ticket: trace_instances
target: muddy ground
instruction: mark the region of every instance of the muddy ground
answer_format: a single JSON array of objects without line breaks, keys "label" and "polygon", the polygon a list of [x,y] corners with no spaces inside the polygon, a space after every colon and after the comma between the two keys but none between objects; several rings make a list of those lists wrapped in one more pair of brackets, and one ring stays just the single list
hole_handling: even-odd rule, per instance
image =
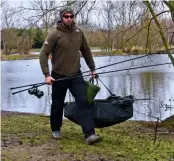
[{"label": "muddy ground", "polygon": [[[132,125],[125,123],[124,128],[120,124],[117,129],[115,127],[111,127],[105,130],[97,130],[97,132],[104,136],[102,142],[97,144],[93,146],[85,145],[83,137],[78,126],[74,124],[69,123],[65,123],[65,127],[63,131],[64,137],[62,140],[56,140],[52,138],[49,128],[49,118],[47,117],[39,116],[31,114],[21,113],[9,112],[1,111],[1,127],[2,131],[1,136],[1,149],[2,153],[1,157],[3,161],[115,161],[130,161],[135,160],[139,161],[146,160],[159,160],[174,161],[174,150],[172,149],[173,145],[172,139],[174,142],[174,129],[172,128],[167,129],[159,126],[157,138],[155,145],[154,142],[154,130],[155,124],[147,123],[140,126],[135,123]],[[41,123],[36,128],[36,124],[40,121]],[[130,134],[133,130],[131,128],[136,128],[136,130],[134,129],[134,133]],[[22,125],[26,124],[26,126]]]}]

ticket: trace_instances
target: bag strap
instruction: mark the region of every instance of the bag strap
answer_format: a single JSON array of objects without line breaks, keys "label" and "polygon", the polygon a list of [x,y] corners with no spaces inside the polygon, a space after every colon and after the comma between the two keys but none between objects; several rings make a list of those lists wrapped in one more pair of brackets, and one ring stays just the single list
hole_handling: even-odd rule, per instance
[{"label": "bag strap", "polygon": [[112,96],[113,94],[109,89],[103,82],[100,78],[98,78],[100,81],[108,91]]},{"label": "bag strap", "polygon": [[94,78],[92,76],[89,80],[90,83],[94,84],[94,80],[96,80],[96,85],[99,86],[98,83],[98,77]]}]

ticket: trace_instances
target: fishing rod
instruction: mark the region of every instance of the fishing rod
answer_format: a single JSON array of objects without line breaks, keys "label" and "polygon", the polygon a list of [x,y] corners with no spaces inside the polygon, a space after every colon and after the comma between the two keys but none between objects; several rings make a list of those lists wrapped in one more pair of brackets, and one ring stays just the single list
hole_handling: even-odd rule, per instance
[{"label": "fishing rod", "polygon": [[157,117],[153,116],[149,114],[147,114],[134,110],[133,111],[143,115],[151,117],[155,119],[159,119],[161,122],[162,120]]},{"label": "fishing rod", "polygon": [[[107,65],[96,68],[95,70],[97,70],[107,67],[119,64],[124,63],[130,61],[131,61],[142,58],[153,55],[156,55],[161,53],[167,51],[173,50],[174,48],[169,49],[165,50],[152,53],[149,53],[145,55],[134,58],[129,59],[121,61]],[[92,70],[88,70],[84,72],[81,73],[83,74],[91,71]],[[71,77],[72,76],[68,76],[67,78]],[[78,75],[77,73],[76,75],[72,75],[74,76]]]},{"label": "fishing rod", "polygon": [[[162,64],[158,64],[146,66],[141,66],[137,67],[129,68],[122,69],[109,71],[104,72],[100,72],[96,74],[99,75],[109,73],[118,72],[122,71],[135,69],[144,68],[156,66],[166,65],[169,64],[173,64],[171,63],[160,63]],[[58,81],[66,80],[80,77],[82,76],[81,74],[77,74],[79,75],[75,75],[71,77],[60,78],[60,79],[55,80],[55,82]],[[83,76],[84,77],[91,76],[91,74],[86,74],[88,75],[83,75]]]},{"label": "fishing rod", "polygon": [[21,88],[30,86],[43,85],[47,83],[43,82],[42,83],[38,83],[26,85],[22,86],[14,87],[10,88],[11,90],[19,88]]},{"label": "fishing rod", "polygon": [[108,73],[117,72],[128,70],[138,69],[142,68],[153,67],[155,66],[168,65],[173,63],[160,63],[162,64],[158,64],[146,66],[142,66],[129,68],[121,69],[117,70],[109,71],[98,73],[96,74],[104,74]]},{"label": "fishing rod", "polygon": [[[117,70],[109,71],[97,73],[97,75],[99,75],[109,73],[118,72],[128,70],[138,69],[143,68],[151,67],[155,66],[159,66],[164,65],[171,64],[173,63],[160,63],[162,64],[158,64],[146,66],[142,66],[130,68],[121,69]],[[65,80],[74,79],[75,78],[82,77],[82,75],[80,74],[77,75],[69,77],[66,77],[55,80],[54,82]],[[23,89],[25,90],[15,92],[11,94],[14,94],[28,90],[29,89]],[[39,83],[38,86],[41,86],[47,84],[45,82],[43,83]],[[92,75],[90,74],[86,74],[88,75],[83,75],[83,77],[87,77]],[[31,88],[35,88],[33,87],[35,86],[31,87]],[[37,85],[36,83],[35,87]]]},{"label": "fishing rod", "polygon": [[[160,54],[161,53],[167,51],[173,50],[174,48],[171,48],[171,49],[160,51],[153,53],[149,53],[145,55],[134,58],[129,59],[122,61],[121,61],[107,65],[96,68],[95,70],[97,70],[107,67],[119,64],[126,62],[131,61],[142,58],[152,55]],[[32,84],[21,86],[10,88],[11,90],[14,89],[21,88],[25,87],[32,86],[40,84],[44,84],[43,85],[47,83],[43,82],[42,83],[38,83]],[[83,74],[91,71],[89,70],[86,71],[81,74]],[[69,77],[65,77],[68,78],[73,76],[67,76]],[[78,75],[77,73],[76,75],[72,75],[74,76]]]},{"label": "fishing rod", "polygon": [[[110,73],[123,71],[127,70],[131,70],[136,69],[149,67],[158,66],[171,64],[173,63],[160,63],[162,64],[158,64],[146,66],[141,66],[137,67],[129,68],[122,69],[109,71],[103,72],[96,73],[98,74],[96,75]],[[65,80],[76,78],[80,77],[83,75],[79,74],[77,74],[75,75],[66,77],[54,80],[56,81],[54,82]],[[82,76],[84,77],[91,76],[91,74],[86,74],[88,75],[84,75]],[[42,85],[47,84],[44,82],[38,84]]]},{"label": "fishing rod", "polygon": [[[129,59],[118,62],[103,66],[96,68],[96,70],[100,69],[114,65],[115,65],[126,62],[138,59],[146,57],[153,55],[156,55],[162,52],[173,50],[174,48],[171,48],[171,49],[160,51],[152,53],[149,53],[145,55],[134,58]],[[82,73],[90,72],[90,70],[86,71]]]},{"label": "fishing rod", "polygon": [[[29,94],[33,94],[36,93],[35,89],[38,91],[37,88],[45,84],[38,84],[38,85],[34,85],[33,87],[27,88],[23,90],[17,91],[17,92],[14,92],[12,93],[13,95],[27,90],[29,90]],[[32,93],[32,90],[29,89],[33,89],[34,90],[33,93]],[[46,84],[46,83],[45,83]],[[15,88],[16,89],[16,88]]]}]

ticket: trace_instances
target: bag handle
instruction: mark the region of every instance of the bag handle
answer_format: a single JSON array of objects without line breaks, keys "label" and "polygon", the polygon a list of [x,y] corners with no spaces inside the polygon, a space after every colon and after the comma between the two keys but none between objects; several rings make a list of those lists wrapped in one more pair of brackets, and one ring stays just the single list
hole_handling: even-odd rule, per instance
[{"label": "bag handle", "polygon": [[94,78],[92,76],[89,80],[90,83],[94,84],[94,80],[96,80],[96,85],[99,86],[98,83],[98,76]]}]

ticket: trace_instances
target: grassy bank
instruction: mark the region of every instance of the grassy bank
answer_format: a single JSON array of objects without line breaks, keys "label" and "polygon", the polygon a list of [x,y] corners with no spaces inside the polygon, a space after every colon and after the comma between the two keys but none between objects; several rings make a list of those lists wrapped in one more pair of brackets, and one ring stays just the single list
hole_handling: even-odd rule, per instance
[{"label": "grassy bank", "polygon": [[[40,52],[40,49],[31,49],[30,52],[30,54],[19,54],[15,53],[17,54],[6,55],[2,54],[1,57],[1,61],[16,60],[23,60],[34,59],[38,59],[39,55],[35,54],[31,54],[31,52]],[[137,55],[142,54],[147,52],[143,51],[136,51],[136,50],[131,52],[125,53],[123,51],[119,50],[114,50],[112,51],[98,51],[100,52],[93,51],[92,54],[94,57],[97,56],[113,56],[128,55]],[[155,51],[156,52],[159,50]]]},{"label": "grassy bank", "polygon": [[[30,54],[20,54],[16,53],[17,54],[6,55],[2,54],[1,57],[1,61],[17,60],[23,60],[34,59],[38,59],[39,57],[39,55],[35,54],[31,54],[33,52],[40,52],[40,49],[31,49],[30,52]],[[109,56],[107,55],[111,56],[122,55],[126,55],[120,50],[116,51],[108,51],[92,52],[92,54],[94,57],[97,56]],[[137,55],[139,53],[133,53]]]},{"label": "grassy bank", "polygon": [[[35,54],[26,54],[28,55],[20,54],[13,54],[9,55],[1,55],[1,61],[5,61],[16,60],[23,60],[34,59],[38,59],[39,57],[39,55]],[[120,51],[115,52],[111,51],[107,52],[108,51],[102,51],[100,52],[92,52],[92,54],[94,57],[97,56],[111,56],[122,55],[126,55]],[[133,54],[136,55],[138,54]]]},{"label": "grassy bank", "polygon": [[[143,54],[147,53],[147,51],[143,49],[134,47],[130,50],[126,50],[124,51],[120,50],[104,51],[106,50],[100,51],[94,51],[96,50],[100,50],[100,48],[96,47],[91,47],[93,57],[94,56],[109,56],[126,55],[136,55]],[[11,53],[15,53],[16,54],[7,55],[3,54],[1,55],[1,59],[2,61],[9,60],[19,60],[34,59],[38,59],[38,55],[36,54],[31,54],[33,52],[40,52],[41,49],[39,47],[38,49],[34,48],[29,51],[30,54],[25,54],[27,55],[23,54],[18,54],[17,51],[16,52],[14,48],[14,51]],[[150,52],[157,52],[165,50],[164,48],[159,48],[161,49],[157,49],[153,51]],[[166,54],[168,53],[163,53]]]},{"label": "grassy bank", "polygon": [[1,61],[5,61],[16,60],[26,60],[33,59],[37,59],[40,57],[37,55],[31,54],[23,55],[25,54],[20,55],[22,54],[13,54],[11,55],[1,55]]},{"label": "grassy bank", "polygon": [[168,130],[165,128],[161,127],[158,129],[158,133],[156,143],[154,143],[154,131],[155,123],[149,122],[142,122],[128,121],[117,125],[102,129],[96,129],[97,133],[103,137],[103,141],[95,145],[91,146],[84,144],[83,136],[81,130],[79,126],[67,120],[63,122],[62,132],[63,136],[62,140],[53,140],[50,132],[49,121],[49,117],[42,116],[36,115],[13,113],[6,113],[2,112],[2,127],[2,161],[35,161],[39,160],[46,161],[46,160],[53,161],[86,161],[112,161],[110,160],[119,161],[148,161],[146,160],[155,161],[170,161],[174,160],[174,138],[173,129]]},{"label": "grassy bank", "polygon": [[[1,61],[5,61],[16,60],[25,60],[34,59],[38,59],[39,57],[39,55],[33,54],[23,55],[25,54],[20,55],[22,54],[12,54],[10,55],[1,55]],[[93,52],[93,54],[92,52],[93,56],[105,56],[110,55],[113,53],[109,52]],[[112,54],[114,55],[121,55],[123,54]]]},{"label": "grassy bank", "polygon": [[[34,52],[40,52],[41,48],[33,48],[29,51]],[[98,47],[90,47],[91,50],[100,50],[100,48]]]}]

